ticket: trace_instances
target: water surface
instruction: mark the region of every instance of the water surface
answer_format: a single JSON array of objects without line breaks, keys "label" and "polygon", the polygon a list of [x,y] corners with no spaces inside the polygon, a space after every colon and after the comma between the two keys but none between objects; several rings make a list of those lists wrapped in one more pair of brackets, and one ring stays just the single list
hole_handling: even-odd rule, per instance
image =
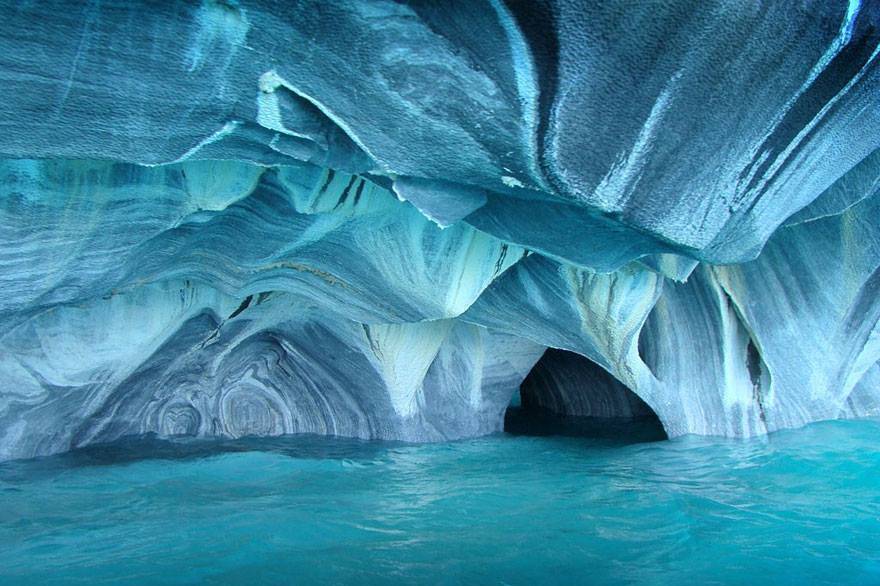
[{"label": "water surface", "polygon": [[0,584],[301,584],[305,583],[556,584],[880,584],[880,421],[865,420],[821,423],[751,441],[689,438],[636,444],[612,437],[498,436],[444,444],[410,445],[303,437],[225,442],[163,442],[148,439],[92,448],[67,455],[0,465]]}]

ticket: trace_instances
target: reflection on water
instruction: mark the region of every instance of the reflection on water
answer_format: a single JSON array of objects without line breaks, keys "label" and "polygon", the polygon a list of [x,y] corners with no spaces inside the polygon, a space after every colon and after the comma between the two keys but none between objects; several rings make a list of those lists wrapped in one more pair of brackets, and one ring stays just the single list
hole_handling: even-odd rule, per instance
[{"label": "reflection on water", "polygon": [[539,409],[525,409],[521,407],[512,406],[506,410],[504,425],[505,432],[513,435],[581,437],[597,440],[602,440],[621,445],[658,441],[667,439],[666,434],[657,416],[629,419],[608,419],[588,417],[562,416]]},{"label": "reflection on water", "polygon": [[[740,441],[698,438],[657,441],[656,429],[577,424],[578,437],[499,435],[475,440],[421,445],[334,439],[307,436],[229,441],[135,439],[49,458],[0,464],[0,584],[95,583],[241,584],[340,583],[635,584],[880,583],[880,500],[877,420],[822,423],[756,440]],[[528,433],[540,431],[531,420]]]}]

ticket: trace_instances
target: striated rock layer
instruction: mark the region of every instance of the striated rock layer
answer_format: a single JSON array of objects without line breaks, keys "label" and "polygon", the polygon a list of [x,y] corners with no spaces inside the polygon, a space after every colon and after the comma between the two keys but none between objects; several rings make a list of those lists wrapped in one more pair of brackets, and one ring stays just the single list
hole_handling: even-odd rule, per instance
[{"label": "striated rock layer", "polygon": [[547,348],[577,353],[581,359],[551,350],[523,389],[530,403],[562,413],[621,417],[654,411],[669,434],[749,436],[823,419],[880,413],[880,4],[876,2],[587,2],[578,0],[425,2],[232,0],[195,2],[7,2],[0,31],[0,460],[49,454],[130,434],[229,436],[311,433],[433,442],[497,432],[511,398]]}]

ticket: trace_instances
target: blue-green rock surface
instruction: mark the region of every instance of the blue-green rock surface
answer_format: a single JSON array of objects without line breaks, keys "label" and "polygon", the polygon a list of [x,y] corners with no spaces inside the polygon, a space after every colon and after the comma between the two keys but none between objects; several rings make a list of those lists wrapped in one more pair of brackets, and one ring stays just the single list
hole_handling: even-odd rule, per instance
[{"label": "blue-green rock surface", "polygon": [[244,0],[130,2],[3,2],[0,34],[0,460],[43,455],[136,434],[236,437],[304,433],[431,442],[499,431],[509,400],[548,347],[582,355],[542,362],[544,403],[561,412],[625,417],[649,406],[669,434],[751,436],[818,420],[876,414],[880,406],[880,12],[878,2],[590,2],[573,0],[424,2]]}]

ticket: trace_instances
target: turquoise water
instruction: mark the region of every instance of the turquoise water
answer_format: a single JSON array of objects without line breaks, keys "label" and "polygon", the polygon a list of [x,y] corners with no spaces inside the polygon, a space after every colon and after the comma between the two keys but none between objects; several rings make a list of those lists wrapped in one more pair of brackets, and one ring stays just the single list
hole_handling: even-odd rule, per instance
[{"label": "turquoise water", "polygon": [[631,444],[604,438],[498,436],[446,444],[408,445],[304,437],[217,443],[171,443],[143,440],[44,459],[0,464],[0,584],[108,583],[185,584],[425,583],[430,584],[865,584],[880,583],[880,421],[826,422],[752,441],[692,439]]}]

